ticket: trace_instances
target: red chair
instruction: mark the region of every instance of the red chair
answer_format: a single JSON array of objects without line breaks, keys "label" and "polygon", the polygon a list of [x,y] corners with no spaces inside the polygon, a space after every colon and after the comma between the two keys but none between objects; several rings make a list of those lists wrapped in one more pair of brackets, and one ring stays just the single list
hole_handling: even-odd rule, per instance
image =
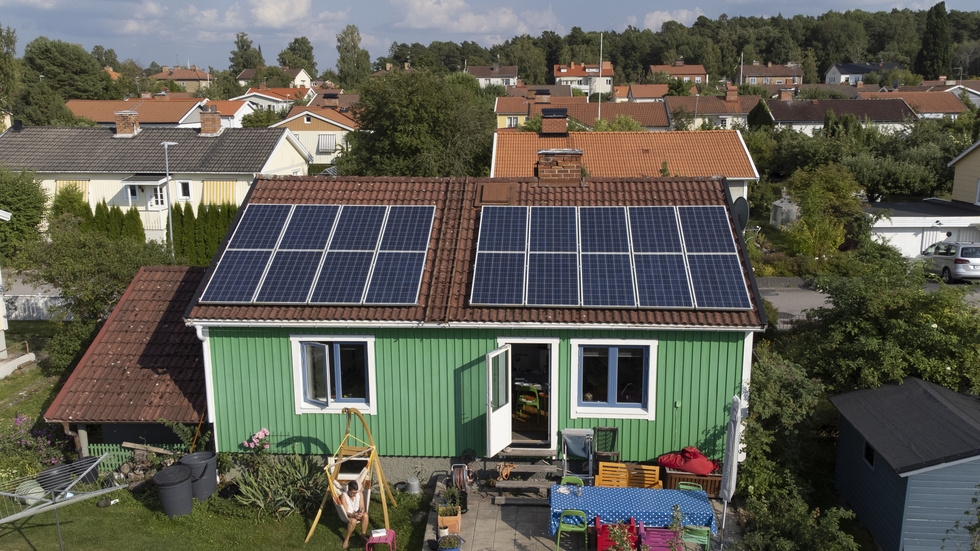
[{"label": "red chair", "polygon": [[[597,551],[607,551],[614,543],[610,536],[610,527],[616,523],[602,523],[598,514],[595,519],[595,527],[597,539]],[[637,528],[635,519],[631,517],[628,524],[625,525],[627,529],[630,546],[635,547],[637,539]]]},{"label": "red chair", "polygon": [[673,530],[666,528],[645,527],[643,522],[640,520],[638,532],[640,544],[648,547],[650,551],[671,551],[675,548],[670,544],[675,543],[682,545],[680,536]]}]

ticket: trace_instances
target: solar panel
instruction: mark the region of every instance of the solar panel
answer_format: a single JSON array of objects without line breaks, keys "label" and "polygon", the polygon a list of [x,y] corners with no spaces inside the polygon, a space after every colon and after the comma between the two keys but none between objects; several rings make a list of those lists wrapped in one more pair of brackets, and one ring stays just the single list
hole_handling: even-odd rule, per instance
[{"label": "solar panel", "polygon": [[739,309],[746,309],[751,308],[741,265],[738,256],[734,254],[707,254],[703,255],[688,255],[688,260],[691,270],[691,278],[694,289],[696,304],[698,308]]},{"label": "solar panel", "polygon": [[576,207],[532,207],[530,214],[530,225],[529,240],[531,252],[577,252],[577,230]]},{"label": "solar panel", "polygon": [[375,263],[366,297],[364,302],[371,304],[415,304],[418,300],[418,292],[426,254],[422,252],[380,252]]},{"label": "solar panel", "polygon": [[694,207],[678,207],[681,223],[681,227],[687,253],[710,253],[735,252],[735,241],[729,221],[727,210],[721,206],[698,206]]},{"label": "solar panel", "polygon": [[279,245],[278,249],[315,250],[324,250],[338,212],[341,207],[334,205],[296,205]]},{"label": "solar panel", "polygon": [[277,204],[254,204],[248,205],[229,244],[228,249],[270,249],[274,248],[279,239],[280,234],[293,205]]},{"label": "solar panel", "polygon": [[657,207],[628,207],[633,250],[637,253],[651,253],[682,252],[680,237],[675,208],[667,206]]},{"label": "solar panel", "polygon": [[286,303],[305,303],[318,268],[323,251],[288,251],[278,250],[269,265],[269,269],[255,299],[256,302]]},{"label": "solar panel", "polygon": [[626,218],[626,210],[622,207],[579,207],[579,213],[581,232],[581,252],[585,253],[602,252],[630,252]]},{"label": "solar panel", "polygon": [[582,283],[583,305],[589,307],[607,306],[612,307],[628,307],[636,305],[631,262],[629,254],[582,254]]},{"label": "solar panel", "polygon": [[427,206],[391,206],[380,246],[381,251],[426,251],[428,248],[435,207],[427,204]]},{"label": "solar panel", "polygon": [[486,305],[520,305],[524,303],[524,277],[525,253],[510,253],[478,252],[474,269],[474,279],[470,303]]},{"label": "solar panel", "polygon": [[358,205],[354,206],[344,206],[341,211],[328,250],[335,251],[343,250],[352,251],[358,250],[360,251],[375,250],[377,245],[387,209],[385,206],[371,206]]},{"label": "solar panel", "polygon": [[478,245],[478,251],[503,252],[520,252],[526,250],[527,236],[527,207],[518,207],[484,206],[481,213],[480,231]]},{"label": "solar panel", "polygon": [[206,302],[250,302],[257,286],[264,272],[272,251],[241,250],[229,250],[224,253],[215,270],[201,299]]},{"label": "solar panel", "polygon": [[573,253],[569,254],[547,253],[536,253],[528,255],[527,304],[533,306],[579,306],[579,280],[577,254]]},{"label": "solar panel", "polygon": [[690,308],[694,306],[691,296],[691,292],[683,254],[638,254],[634,256],[636,270],[638,303],[640,307],[667,308]]},{"label": "solar panel", "polygon": [[322,268],[313,288],[309,303],[357,304],[361,302],[374,254],[367,251],[327,251]]}]

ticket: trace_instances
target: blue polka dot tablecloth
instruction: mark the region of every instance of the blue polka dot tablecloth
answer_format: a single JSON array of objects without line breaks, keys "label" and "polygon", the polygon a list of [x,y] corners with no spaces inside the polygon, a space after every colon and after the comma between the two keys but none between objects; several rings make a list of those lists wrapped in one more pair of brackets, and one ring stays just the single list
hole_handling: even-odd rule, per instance
[{"label": "blue polka dot tablecloth", "polygon": [[[682,525],[709,526],[712,533],[717,533],[717,525],[714,513],[706,493],[702,491],[635,488],[619,488],[586,486],[581,488],[581,496],[577,495],[577,487],[552,485],[549,498],[551,510],[550,535],[556,534],[562,510],[580,510],[586,513],[589,525],[594,525],[596,515],[600,516],[603,523],[628,522],[630,517],[636,518],[637,524],[641,521],[648,527],[667,526],[671,523],[673,505],[678,505],[683,516]],[[566,487],[569,491],[564,493]]]}]

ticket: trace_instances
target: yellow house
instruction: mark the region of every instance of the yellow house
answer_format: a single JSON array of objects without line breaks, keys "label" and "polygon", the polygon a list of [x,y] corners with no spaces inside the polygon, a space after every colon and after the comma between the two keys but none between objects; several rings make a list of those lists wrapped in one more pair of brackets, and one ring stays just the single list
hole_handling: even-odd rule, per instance
[{"label": "yellow house", "polygon": [[980,140],[950,162],[948,166],[954,167],[955,173],[952,194],[952,201],[966,203],[972,205],[980,206],[980,152],[978,148]]},{"label": "yellow house", "polygon": [[359,128],[359,124],[349,116],[349,109],[344,112],[339,108],[323,107],[296,106],[292,108],[286,119],[272,126],[272,128],[287,128],[295,135],[300,142],[313,156],[313,164],[332,164],[337,155],[344,149],[346,142],[346,134]]}]

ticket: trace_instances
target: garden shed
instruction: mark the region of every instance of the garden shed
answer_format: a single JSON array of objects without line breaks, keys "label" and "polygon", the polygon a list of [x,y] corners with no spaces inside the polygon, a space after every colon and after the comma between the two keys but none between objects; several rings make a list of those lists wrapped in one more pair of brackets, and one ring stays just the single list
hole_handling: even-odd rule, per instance
[{"label": "garden shed", "polygon": [[837,452],[836,485],[839,492],[884,551],[970,550],[970,536],[964,526],[976,518],[976,498],[980,479],[980,400],[910,376],[900,384],[887,384],[875,389],[860,390],[833,397],[831,401],[842,415]]}]

